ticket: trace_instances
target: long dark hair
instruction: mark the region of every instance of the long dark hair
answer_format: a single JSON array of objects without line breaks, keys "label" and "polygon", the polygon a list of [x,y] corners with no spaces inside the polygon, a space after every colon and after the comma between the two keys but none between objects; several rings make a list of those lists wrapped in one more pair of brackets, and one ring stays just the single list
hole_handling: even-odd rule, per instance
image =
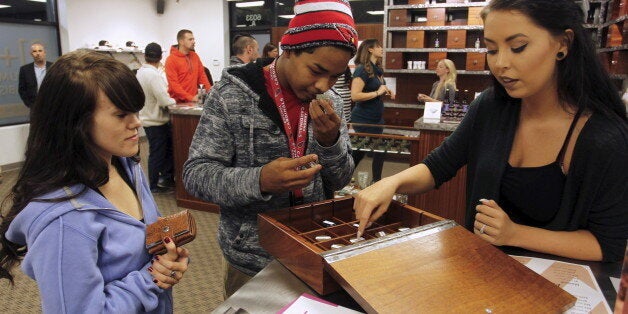
[{"label": "long dark hair", "polygon": [[7,240],[4,235],[13,219],[33,200],[42,201],[57,202],[64,199],[38,199],[36,198],[62,187],[80,183],[94,190],[108,181],[108,163],[97,154],[95,145],[89,132],[93,123],[93,115],[99,94],[101,90],[119,109],[129,112],[138,112],[144,105],[144,94],[139,83],[129,68],[122,63],[100,53],[83,51],[76,51],[62,56],[49,68],[39,90],[35,103],[31,108],[30,127],[24,163],[12,192],[3,201],[3,206],[11,198],[12,204],[7,215],[2,217],[0,228],[0,278],[6,278],[13,282],[10,270],[26,252],[26,248]]},{"label": "long dark hair", "polygon": [[[557,62],[557,83],[559,100],[577,106],[578,110],[600,112],[613,119],[619,118],[626,122],[626,109],[621,100],[618,92],[596,54],[595,46],[590,36],[584,29],[582,25],[584,16],[580,7],[571,0],[493,0],[482,10],[481,15],[484,20],[491,11],[517,11],[525,15],[537,25],[545,29],[555,36],[560,36],[568,29],[572,30],[574,35],[565,58]],[[497,97],[501,97],[511,100],[515,100],[508,96],[505,90],[493,75],[493,84]]]},{"label": "long dark hair", "polygon": [[[375,74],[373,67],[370,60],[371,54],[369,51],[369,49],[382,46],[380,42],[376,39],[366,39],[361,43],[359,47],[354,61],[356,65],[363,65],[369,77],[373,77]],[[381,67],[381,58],[376,61],[376,66]]]}]

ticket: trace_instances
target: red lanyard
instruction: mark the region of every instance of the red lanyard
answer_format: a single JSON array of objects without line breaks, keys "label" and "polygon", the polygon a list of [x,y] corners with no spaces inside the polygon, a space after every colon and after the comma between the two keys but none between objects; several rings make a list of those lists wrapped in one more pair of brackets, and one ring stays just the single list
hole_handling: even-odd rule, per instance
[{"label": "red lanyard", "polygon": [[[270,81],[271,87],[274,92],[271,96],[273,98],[281,117],[286,135],[288,137],[288,141],[290,152],[292,158],[298,158],[304,156],[307,137],[308,111],[305,104],[301,106],[299,114],[299,121],[297,131],[297,137],[295,142],[294,134],[289,119],[286,103],[277,77],[275,60],[269,66]],[[293,191],[297,200],[298,201],[302,201],[303,196],[302,189]]]}]

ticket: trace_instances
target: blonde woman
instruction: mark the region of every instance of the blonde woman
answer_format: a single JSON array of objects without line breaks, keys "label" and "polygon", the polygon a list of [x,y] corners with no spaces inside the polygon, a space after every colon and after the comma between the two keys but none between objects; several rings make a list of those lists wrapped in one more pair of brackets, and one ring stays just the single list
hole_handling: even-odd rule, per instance
[{"label": "blonde woman", "polygon": [[[429,96],[424,94],[419,93],[417,97],[419,101],[428,102],[444,101],[447,96],[451,102],[455,98],[456,84],[457,72],[454,63],[448,59],[444,59],[439,61],[435,70],[436,73],[439,78],[433,85]],[[449,90],[449,94],[447,94],[447,90]]]}]

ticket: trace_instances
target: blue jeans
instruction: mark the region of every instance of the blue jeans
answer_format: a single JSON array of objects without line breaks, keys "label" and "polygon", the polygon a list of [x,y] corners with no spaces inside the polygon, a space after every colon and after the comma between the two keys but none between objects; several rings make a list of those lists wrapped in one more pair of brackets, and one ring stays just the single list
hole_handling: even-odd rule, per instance
[{"label": "blue jeans", "polygon": [[173,159],[172,137],[171,124],[167,123],[160,126],[143,127],[145,131],[149,144],[148,171],[150,189],[156,189],[160,178],[163,180],[172,180],[174,164]]}]

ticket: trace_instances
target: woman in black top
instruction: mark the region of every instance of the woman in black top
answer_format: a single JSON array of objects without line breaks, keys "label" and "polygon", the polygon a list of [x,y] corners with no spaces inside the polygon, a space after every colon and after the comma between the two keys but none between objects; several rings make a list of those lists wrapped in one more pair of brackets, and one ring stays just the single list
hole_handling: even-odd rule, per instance
[{"label": "woman in black top", "polygon": [[505,245],[582,260],[611,261],[622,260],[628,234],[628,129],[625,109],[615,88],[599,62],[591,39],[582,27],[582,11],[572,0],[493,0],[482,12],[487,59],[495,84],[475,100],[465,118],[454,132],[420,164],[386,179],[358,194],[354,205],[362,232],[369,221],[374,221],[385,212],[394,193],[422,193],[439,186],[454,176],[459,168],[468,165],[466,227],[485,240],[498,246]]}]

